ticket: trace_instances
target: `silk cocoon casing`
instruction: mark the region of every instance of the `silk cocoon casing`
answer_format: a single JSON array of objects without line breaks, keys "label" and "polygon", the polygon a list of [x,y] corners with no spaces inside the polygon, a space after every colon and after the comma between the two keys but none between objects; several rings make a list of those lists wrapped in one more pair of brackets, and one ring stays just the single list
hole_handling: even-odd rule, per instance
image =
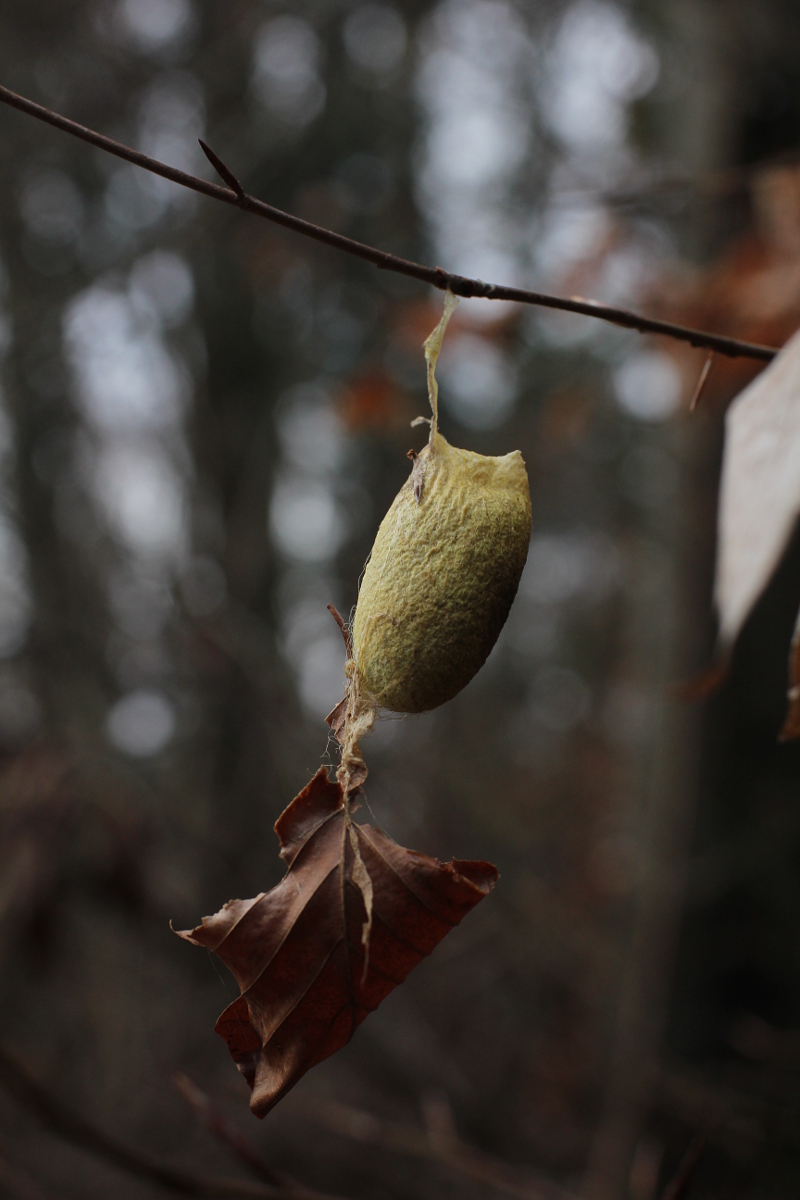
[{"label": "silk cocoon casing", "polygon": [[381,524],[362,581],[353,624],[353,654],[360,692],[377,707],[397,712],[416,713],[434,708],[457,695],[485,662],[507,618],[526,561],[531,527],[531,509],[527,472],[519,450],[500,457],[487,457],[451,446],[440,433],[434,432]]}]

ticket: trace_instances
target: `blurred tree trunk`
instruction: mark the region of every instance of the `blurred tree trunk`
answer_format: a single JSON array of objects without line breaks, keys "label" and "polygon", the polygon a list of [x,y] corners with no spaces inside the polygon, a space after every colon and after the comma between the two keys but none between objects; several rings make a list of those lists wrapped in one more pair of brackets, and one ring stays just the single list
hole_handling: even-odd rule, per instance
[{"label": "blurred tree trunk", "polygon": [[[652,738],[635,767],[641,839],[640,882],[633,909],[618,999],[605,1099],[585,1182],[587,1200],[623,1200],[628,1194],[637,1145],[651,1121],[659,1079],[696,806],[702,723],[702,707],[677,700],[675,686],[703,669],[710,649],[715,503],[720,437],[718,418],[701,411],[692,417],[685,413],[663,439],[679,469],[675,500],[656,513],[645,533],[638,568],[642,580],[629,621],[633,639],[632,659],[650,671],[642,681],[653,715]],[[642,15],[660,23],[664,69],[670,71],[670,46],[681,46],[683,78],[674,86],[675,98],[661,104],[649,148],[692,180],[733,164],[737,115],[728,6],[704,0],[679,0],[666,8],[641,5]],[[715,206],[694,205],[676,221],[685,256],[702,262],[720,248],[720,223]],[[697,352],[698,377],[705,357]]]}]

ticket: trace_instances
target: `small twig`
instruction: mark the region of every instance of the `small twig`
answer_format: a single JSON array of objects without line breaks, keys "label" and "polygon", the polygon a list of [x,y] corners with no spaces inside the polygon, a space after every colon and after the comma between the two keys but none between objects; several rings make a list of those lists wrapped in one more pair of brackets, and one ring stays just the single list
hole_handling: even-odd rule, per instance
[{"label": "small twig", "polygon": [[707,1148],[707,1140],[703,1137],[698,1136],[692,1142],[681,1163],[676,1174],[667,1186],[662,1194],[661,1200],[685,1200],[699,1164]]},{"label": "small twig", "polygon": [[159,1185],[167,1190],[197,1197],[228,1197],[243,1200],[298,1200],[297,1192],[283,1187],[267,1186],[244,1180],[200,1176],[166,1164],[126,1145],[76,1114],[47,1092],[16,1059],[0,1048],[0,1085],[21,1104],[30,1111],[52,1132],[73,1145],[96,1156],[133,1175]]},{"label": "small twig", "polygon": [[703,367],[690,403],[689,410],[693,414],[698,404],[710,373],[714,360],[714,352],[710,351]]},{"label": "small twig", "polygon": [[171,181],[212,198],[243,209],[265,219],[369,262],[379,268],[406,275],[464,298],[486,298],[527,304],[584,315],[640,332],[667,336],[700,348],[711,349],[730,357],[745,357],[769,362],[779,352],[774,348],[643,316],[629,311],[579,297],[565,298],[521,288],[486,283],[482,280],[451,274],[439,267],[435,268],[396,256],[295,216],[244,193],[235,177],[222,174],[223,165],[215,154],[211,162],[231,186],[223,187],[167,165],[0,86],[0,101],[131,163]]},{"label": "small twig", "polygon": [[182,1071],[174,1076],[173,1081],[178,1091],[193,1110],[207,1130],[219,1141],[230,1149],[244,1166],[263,1182],[283,1190],[284,1194],[292,1196],[296,1200],[335,1200],[331,1195],[307,1188],[293,1179],[273,1169],[241,1131],[224,1117],[215,1107],[209,1097]]}]

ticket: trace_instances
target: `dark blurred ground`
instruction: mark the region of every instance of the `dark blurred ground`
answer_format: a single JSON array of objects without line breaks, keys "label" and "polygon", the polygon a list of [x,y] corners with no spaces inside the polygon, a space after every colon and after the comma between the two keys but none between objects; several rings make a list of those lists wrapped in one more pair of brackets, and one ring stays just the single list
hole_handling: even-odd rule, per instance
[{"label": "dark blurred ground", "polygon": [[[698,1133],[710,1141],[692,1196],[789,1198],[800,1185],[797,749],[778,745],[788,642],[800,591],[800,549],[795,548],[744,634],[730,683],[706,708],[676,704],[667,685],[707,665],[721,413],[749,369],[716,364],[698,415],[685,413],[704,357],[585,319],[470,300],[458,312],[441,359],[442,429],[451,441],[490,454],[521,448],[531,476],[534,524],[529,563],[509,623],[483,672],[452,704],[419,718],[385,720],[364,748],[371,768],[366,796],[377,820],[399,841],[436,856],[492,858],[503,876],[497,890],[369,1020],[346,1049],[308,1076],[261,1125],[248,1114],[246,1090],[212,1025],[237,989],[212,960],[172,936],[233,896],[251,896],[280,879],[273,821],[331,752],[323,717],[342,694],[343,646],[325,604],[349,611],[375,530],[425,435],[408,423],[426,408],[421,342],[438,318],[442,296],[175,188],[5,108],[0,114],[0,267],[3,406],[0,410],[0,1009],[4,1044],[68,1106],[137,1148],[206,1174],[237,1173],[171,1084],[183,1069],[250,1137],[273,1165],[320,1189],[351,1197],[542,1195],[537,1175],[595,1200],[654,1198]],[[800,146],[800,14],[788,0],[645,2],[268,3],[263,0],[33,0],[0,10],[0,79],[5,85],[173,164],[211,177],[196,141],[202,135],[254,193],[288,210],[395,252],[489,280],[575,292],[779,344],[800,319],[800,198],[795,168],[757,165]],[[0,1094],[0,1195],[136,1196],[157,1191],[43,1131],[32,1113]],[[484,1159],[453,1144],[453,1130]]]}]

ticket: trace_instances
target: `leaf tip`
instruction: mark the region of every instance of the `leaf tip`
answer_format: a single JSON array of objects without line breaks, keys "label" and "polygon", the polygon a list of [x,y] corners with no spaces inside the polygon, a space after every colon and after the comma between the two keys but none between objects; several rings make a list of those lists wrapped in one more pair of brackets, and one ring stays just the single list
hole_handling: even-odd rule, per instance
[{"label": "leaf tip", "polygon": [[495,865],[487,861],[470,861],[453,859],[446,865],[456,874],[466,880],[484,896],[491,892],[500,878],[499,871]]},{"label": "leaf tip", "polygon": [[290,866],[304,841],[320,826],[343,807],[343,796],[340,784],[330,781],[326,766],[321,766],[309,783],[291,802],[281,814],[275,824],[274,829],[280,843],[280,855]]}]

